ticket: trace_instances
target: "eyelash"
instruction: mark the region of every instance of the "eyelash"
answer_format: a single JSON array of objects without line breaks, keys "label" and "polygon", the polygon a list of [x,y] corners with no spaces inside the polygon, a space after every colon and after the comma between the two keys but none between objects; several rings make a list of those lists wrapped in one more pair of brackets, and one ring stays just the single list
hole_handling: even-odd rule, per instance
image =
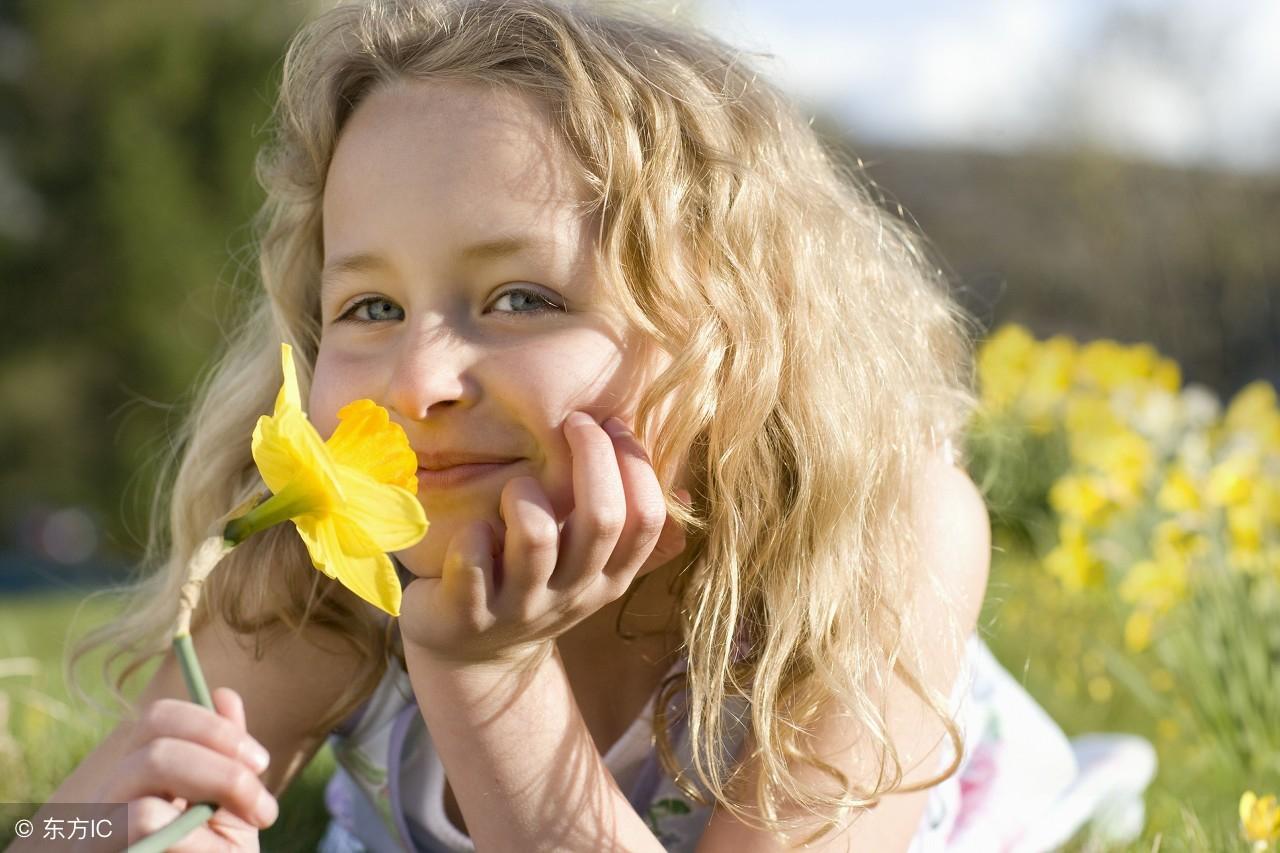
[{"label": "eyelash", "polygon": [[[564,307],[553,302],[538,291],[528,288],[512,288],[499,294],[498,299],[514,293],[521,293],[533,295],[542,305],[529,311],[501,312],[512,314],[541,314],[549,311],[564,312]],[[393,301],[385,297],[377,296],[367,296],[359,299],[337,318],[333,322],[348,322],[363,325],[372,325],[387,321],[370,320],[354,317],[355,312],[362,306],[381,302],[385,302],[395,305]]]}]

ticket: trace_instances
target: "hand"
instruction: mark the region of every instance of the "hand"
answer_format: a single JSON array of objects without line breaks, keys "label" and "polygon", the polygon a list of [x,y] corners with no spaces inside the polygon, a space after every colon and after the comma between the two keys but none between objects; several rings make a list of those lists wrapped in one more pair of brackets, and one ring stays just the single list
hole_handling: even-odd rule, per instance
[{"label": "hand", "polygon": [[551,504],[536,478],[515,477],[503,486],[499,511],[506,528],[501,548],[490,524],[479,520],[457,530],[447,547],[441,577],[415,579],[404,590],[399,621],[407,655],[421,653],[438,662],[451,664],[504,663],[533,659],[571,627],[623,595],[636,577],[677,557],[686,546],[681,526],[668,516],[659,481],[639,440],[619,421],[611,417],[602,428],[588,414],[575,413],[565,420],[564,432],[572,453],[574,508],[560,530]]},{"label": "hand", "polygon": [[258,829],[270,826],[278,815],[278,805],[258,777],[267,765],[254,766],[248,758],[257,742],[247,733],[242,699],[235,691],[221,686],[211,693],[217,713],[195,703],[173,699],[160,699],[147,706],[132,734],[132,743],[117,772],[98,794],[98,802],[128,802],[129,844],[164,828],[191,805],[207,801],[221,804],[207,823],[193,831],[169,850],[191,853],[198,851],[258,851]]}]

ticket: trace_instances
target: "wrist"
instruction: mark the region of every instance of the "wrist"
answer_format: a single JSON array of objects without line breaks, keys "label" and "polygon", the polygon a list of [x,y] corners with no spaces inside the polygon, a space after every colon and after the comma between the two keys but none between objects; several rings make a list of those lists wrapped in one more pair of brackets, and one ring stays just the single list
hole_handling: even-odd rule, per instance
[{"label": "wrist", "polygon": [[445,677],[484,678],[488,676],[507,677],[512,675],[535,670],[555,654],[556,646],[554,638],[535,642],[505,647],[494,652],[471,655],[446,654],[439,650],[425,647],[405,641],[403,645],[406,665],[422,673]]}]

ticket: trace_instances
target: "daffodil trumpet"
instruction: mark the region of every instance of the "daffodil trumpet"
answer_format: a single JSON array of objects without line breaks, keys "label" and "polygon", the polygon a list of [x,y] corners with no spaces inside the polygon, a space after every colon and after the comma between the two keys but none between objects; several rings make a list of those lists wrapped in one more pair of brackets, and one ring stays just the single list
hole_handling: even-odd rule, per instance
[{"label": "daffodil trumpet", "polygon": [[[387,412],[369,399],[353,401],[338,412],[339,423],[329,440],[323,440],[303,412],[290,345],[281,344],[283,380],[272,415],[259,418],[252,436],[251,452],[266,488],[230,512],[221,531],[215,531],[199,545],[188,562],[186,579],[181,588],[173,644],[191,698],[206,708],[215,709],[190,636],[190,623],[206,579],[230,551],[255,533],[292,520],[314,566],[366,601],[393,616],[399,616],[401,593],[399,579],[386,552],[406,549],[421,540],[429,526],[417,497],[417,458],[401,426],[390,422]],[[200,803],[188,809],[172,823],[128,848],[131,853],[164,851],[209,819],[218,807],[214,803]]]}]

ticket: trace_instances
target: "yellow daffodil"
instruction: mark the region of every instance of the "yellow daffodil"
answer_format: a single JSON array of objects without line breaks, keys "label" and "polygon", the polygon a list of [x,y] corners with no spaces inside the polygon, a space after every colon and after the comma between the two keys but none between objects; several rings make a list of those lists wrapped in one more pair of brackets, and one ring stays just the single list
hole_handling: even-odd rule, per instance
[{"label": "yellow daffodil", "polygon": [[1185,465],[1175,463],[1169,467],[1156,497],[1157,507],[1170,512],[1193,512],[1201,509],[1200,494]]},{"label": "yellow daffodil", "polygon": [[1151,549],[1158,559],[1193,562],[1197,558],[1210,552],[1211,546],[1207,536],[1176,518],[1171,518],[1155,524],[1151,538]]},{"label": "yellow daffodil", "polygon": [[1102,520],[1109,505],[1105,482],[1095,475],[1069,474],[1058,479],[1051,488],[1048,496],[1050,504],[1060,515],[1076,520],[1085,525],[1097,524]]},{"label": "yellow daffodil", "polygon": [[1028,330],[1017,324],[1006,324],[993,333],[981,346],[977,356],[977,366],[984,407],[993,412],[999,412],[1007,408],[1021,395],[1036,352],[1037,343]]},{"label": "yellow daffodil", "polygon": [[1268,795],[1260,798],[1252,791],[1246,791],[1240,799],[1239,810],[1243,833],[1246,839],[1255,845],[1255,849],[1264,850],[1266,846],[1280,839],[1280,808],[1275,795]]},{"label": "yellow daffodil", "polygon": [[1277,397],[1274,387],[1264,380],[1255,380],[1240,390],[1232,400],[1223,419],[1224,426],[1228,431],[1249,433],[1257,437],[1264,446],[1272,450],[1280,450],[1280,409],[1277,405]]},{"label": "yellow daffodil", "polygon": [[1126,386],[1149,385],[1169,391],[1177,391],[1181,378],[1176,362],[1161,357],[1151,344],[1141,343],[1128,347],[1115,341],[1105,339],[1091,342],[1080,348],[1076,364],[1076,381],[1083,387],[1092,387],[1110,392]]},{"label": "yellow daffodil", "polygon": [[1177,555],[1165,552],[1153,560],[1141,561],[1130,568],[1117,593],[1124,602],[1137,604],[1161,614],[1167,612],[1184,599],[1187,593],[1189,578],[1189,571],[1186,561]]},{"label": "yellow daffodil", "polygon": [[1045,556],[1044,561],[1045,568],[1060,579],[1065,587],[1074,591],[1101,586],[1105,579],[1102,565],[1088,545],[1082,526],[1077,523],[1065,523],[1060,526],[1060,543]]},{"label": "yellow daffodil", "polygon": [[401,426],[391,423],[386,411],[369,400],[356,400],[338,411],[340,422],[327,442],[322,440],[302,409],[290,346],[282,343],[283,382],[272,415],[260,417],[252,436],[252,453],[260,473],[273,496],[227,525],[224,536],[232,542],[241,541],[253,532],[292,519],[315,567],[365,600],[394,616],[400,614],[401,584],[386,552],[407,548],[421,540],[429,526],[417,496],[417,459]]},{"label": "yellow daffodil", "polygon": [[1059,335],[1051,338],[1039,346],[1030,364],[1020,405],[1033,432],[1040,434],[1048,433],[1058,422],[1057,412],[1071,386],[1076,344],[1069,338]]},{"label": "yellow daffodil", "polygon": [[1260,474],[1260,460],[1257,453],[1251,450],[1243,450],[1232,453],[1213,467],[1208,476],[1205,497],[1209,504],[1217,507],[1236,506],[1248,503],[1252,497]]}]

